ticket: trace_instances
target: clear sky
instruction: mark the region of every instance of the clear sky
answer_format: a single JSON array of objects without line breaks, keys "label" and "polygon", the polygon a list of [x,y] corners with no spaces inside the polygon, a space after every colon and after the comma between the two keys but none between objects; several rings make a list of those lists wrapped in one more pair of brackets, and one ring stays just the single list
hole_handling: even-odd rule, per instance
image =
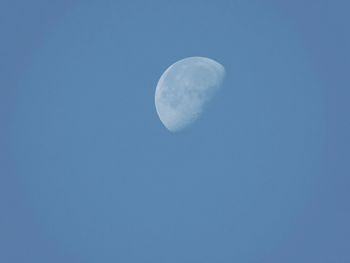
[{"label": "clear sky", "polygon": [[[350,262],[350,153],[349,26],[349,1],[305,0],[283,1],[272,0],[144,1],[87,1],[1,0],[0,5],[0,256],[0,263],[110,262],[133,263],[216,263],[220,262],[255,263],[345,263]],[[205,56],[220,62],[226,68],[226,79],[222,89],[200,119],[181,133],[170,133],[160,122],[154,106],[154,95],[157,82],[166,68],[175,62],[188,56]]]}]

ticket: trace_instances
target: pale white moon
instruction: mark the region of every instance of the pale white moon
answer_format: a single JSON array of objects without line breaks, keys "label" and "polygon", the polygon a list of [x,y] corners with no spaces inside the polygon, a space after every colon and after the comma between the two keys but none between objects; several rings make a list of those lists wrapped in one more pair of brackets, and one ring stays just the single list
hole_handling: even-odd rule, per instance
[{"label": "pale white moon", "polygon": [[171,65],[162,75],[157,85],[155,95],[155,105],[159,118],[167,129],[173,132],[181,130],[195,121],[202,113],[206,105],[214,95],[220,88],[224,79],[225,73],[225,69],[221,64],[211,59],[203,57],[190,57],[181,60]]}]

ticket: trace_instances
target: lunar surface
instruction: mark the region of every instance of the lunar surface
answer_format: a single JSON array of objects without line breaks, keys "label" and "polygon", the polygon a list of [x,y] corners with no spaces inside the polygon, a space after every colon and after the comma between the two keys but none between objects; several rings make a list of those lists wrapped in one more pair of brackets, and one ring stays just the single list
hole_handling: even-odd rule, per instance
[{"label": "lunar surface", "polygon": [[157,85],[155,95],[155,104],[158,115],[161,121],[168,130],[174,132],[179,131],[187,127],[199,118],[205,107],[222,85],[225,74],[225,69],[221,64],[211,59],[203,57],[190,57],[181,60],[171,65],[162,75]]}]

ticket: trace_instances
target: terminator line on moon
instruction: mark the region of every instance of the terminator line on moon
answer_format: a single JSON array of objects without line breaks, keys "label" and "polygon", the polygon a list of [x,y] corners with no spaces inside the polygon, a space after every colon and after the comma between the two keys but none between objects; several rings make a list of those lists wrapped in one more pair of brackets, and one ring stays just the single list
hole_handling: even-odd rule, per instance
[{"label": "terminator line on moon", "polygon": [[168,130],[174,132],[179,131],[187,127],[199,118],[203,111],[206,105],[220,88],[223,82],[225,75],[225,69],[221,64],[211,59],[203,57],[190,57],[178,61],[170,66],[162,75],[157,85],[155,95],[155,104],[158,115],[161,121]]}]

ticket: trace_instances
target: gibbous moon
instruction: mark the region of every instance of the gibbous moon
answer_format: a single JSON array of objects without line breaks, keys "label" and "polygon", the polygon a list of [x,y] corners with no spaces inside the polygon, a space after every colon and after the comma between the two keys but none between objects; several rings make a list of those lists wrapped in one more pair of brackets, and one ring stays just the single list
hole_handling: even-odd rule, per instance
[{"label": "gibbous moon", "polygon": [[200,117],[206,105],[220,88],[224,79],[225,73],[224,67],[219,63],[211,59],[203,57],[190,57],[178,61],[170,66],[162,75],[157,85],[155,95],[155,105],[159,118],[167,129],[174,132],[184,129]]}]

